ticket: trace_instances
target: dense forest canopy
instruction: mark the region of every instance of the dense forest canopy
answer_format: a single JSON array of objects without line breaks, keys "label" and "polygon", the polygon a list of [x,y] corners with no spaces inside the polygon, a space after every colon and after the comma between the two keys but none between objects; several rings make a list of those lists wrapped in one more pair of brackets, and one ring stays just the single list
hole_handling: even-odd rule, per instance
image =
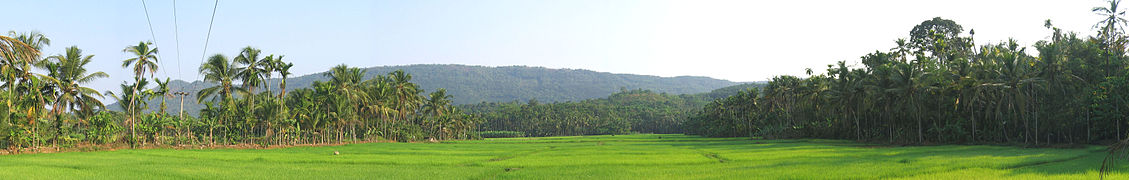
[{"label": "dense forest canopy", "polygon": [[478,115],[486,121],[480,124],[480,130],[489,131],[515,131],[527,136],[556,136],[643,133],[683,133],[683,125],[695,110],[716,99],[733,95],[745,89],[757,87],[761,84],[742,84],[714,90],[707,93],[677,95],[640,89],[629,90],[625,88],[619,92],[603,98],[572,102],[545,103],[533,98],[525,102],[516,101],[499,103],[484,103],[461,105],[467,112]]},{"label": "dense forest canopy", "polygon": [[744,91],[736,95],[710,103],[687,123],[687,133],[711,136],[753,136],[771,138],[810,137],[852,139],[878,142],[924,144],[939,143],[1018,143],[1036,145],[1066,143],[1090,143],[1122,139],[1129,131],[1125,114],[1129,114],[1126,84],[1126,38],[1119,24],[1121,15],[1115,14],[1097,26],[1101,29],[1096,37],[1080,37],[1075,33],[1063,32],[1047,20],[1045,24],[1050,38],[1035,43],[1033,49],[1024,48],[1014,40],[978,46],[974,43],[975,31],[963,27],[956,22],[938,17],[924,21],[909,31],[909,39],[898,39],[890,51],[877,51],[860,57],[855,66],[843,61],[829,65],[824,73],[808,72],[808,77],[776,76],[763,88]]}]

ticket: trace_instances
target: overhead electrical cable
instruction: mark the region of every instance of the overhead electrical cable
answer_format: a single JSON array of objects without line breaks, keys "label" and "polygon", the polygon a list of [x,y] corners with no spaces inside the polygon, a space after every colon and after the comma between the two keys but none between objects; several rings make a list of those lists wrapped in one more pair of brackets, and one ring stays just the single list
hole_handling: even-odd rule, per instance
[{"label": "overhead electrical cable", "polygon": [[[206,42],[205,40],[204,46],[201,57],[201,64],[202,66],[205,61],[208,45],[210,41],[210,35],[212,31],[212,29],[214,25],[214,21],[217,9],[218,9],[218,4],[219,0],[216,0],[213,8],[213,12],[209,23],[209,27],[206,36]],[[193,85],[193,90],[196,89],[196,85],[199,83],[192,83]],[[196,79],[199,79],[200,73],[195,73],[197,74]]]},{"label": "overhead electrical cable", "polygon": [[[153,28],[149,14],[147,8],[147,6],[144,0],[141,0],[141,1],[143,5],[143,9],[145,13],[147,22],[151,33],[152,40],[154,45],[158,44],[157,39],[155,36],[155,32]],[[160,63],[162,67],[164,66],[163,59],[164,59],[159,52],[158,54],[157,52],[158,59],[158,63]],[[162,76],[166,76],[167,78],[167,74],[163,71],[159,71],[162,73]]]},{"label": "overhead electrical cable", "polygon": [[177,59],[176,57],[178,67],[177,68],[178,72],[177,70],[178,79],[183,79],[182,75],[181,66],[181,57],[179,43],[179,30],[177,12],[176,0],[173,0],[173,5],[174,27],[174,35],[176,43],[176,45]]}]

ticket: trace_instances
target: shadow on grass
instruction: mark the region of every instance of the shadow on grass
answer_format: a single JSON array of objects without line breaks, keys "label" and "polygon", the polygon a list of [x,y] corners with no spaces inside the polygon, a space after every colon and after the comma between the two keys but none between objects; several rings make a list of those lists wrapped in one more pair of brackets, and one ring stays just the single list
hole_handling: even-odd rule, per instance
[{"label": "shadow on grass", "polygon": [[[1084,174],[1099,171],[1101,164],[1107,154],[1104,152],[1100,152],[1094,153],[1092,152],[1079,157],[1065,161],[1038,164],[1016,168],[1012,173],[1015,174],[1043,174],[1047,175],[1076,174]],[[1129,173],[1129,164],[1121,164],[1118,168],[1114,168],[1111,174],[1122,174]]]}]

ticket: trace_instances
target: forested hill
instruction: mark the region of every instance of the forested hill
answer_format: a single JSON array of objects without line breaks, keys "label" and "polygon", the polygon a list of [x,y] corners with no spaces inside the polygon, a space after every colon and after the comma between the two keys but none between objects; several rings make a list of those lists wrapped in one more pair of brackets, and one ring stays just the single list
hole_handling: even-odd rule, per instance
[{"label": "forested hill", "polygon": [[[492,67],[463,65],[406,65],[402,66],[384,66],[365,68],[367,79],[401,69],[413,76],[410,80],[429,92],[439,88],[445,88],[452,97],[455,104],[465,104],[483,102],[496,102],[523,101],[534,99],[544,102],[578,101],[606,97],[623,89],[642,89],[673,94],[691,94],[709,92],[713,90],[738,84],[730,81],[696,76],[662,77],[645,75],[621,74],[575,69],[555,69],[540,67],[518,66]],[[315,81],[324,81],[328,79],[321,73],[287,78],[288,89],[308,88]],[[169,86],[172,91],[186,91],[194,94],[200,89],[213,86],[209,83],[195,82],[195,85],[182,81],[173,81]],[[195,103],[195,96],[188,96],[185,101],[185,110],[194,116],[203,106]],[[179,99],[169,98],[168,103],[168,112],[176,112],[179,108]],[[149,102],[150,110],[156,110],[160,102],[160,97]],[[120,110],[117,104],[106,105],[112,109]],[[273,83],[278,84],[277,77],[274,77]],[[272,84],[273,89],[277,92],[277,86]]]},{"label": "forested hill", "polygon": [[[401,69],[413,75],[412,81],[429,91],[445,87],[454,98],[454,104],[463,104],[483,102],[500,102],[535,99],[545,102],[568,101],[577,101],[596,98],[602,98],[624,89],[644,89],[675,94],[688,94],[705,92],[739,83],[705,77],[682,76],[678,77],[664,77],[628,74],[619,74],[573,69],[554,69],[539,67],[517,66],[494,67],[459,65],[408,65],[406,66],[386,66],[367,68],[366,79]],[[315,80],[325,80],[321,75],[314,75],[315,79],[306,76],[301,80],[287,82],[295,87],[307,87]]]}]

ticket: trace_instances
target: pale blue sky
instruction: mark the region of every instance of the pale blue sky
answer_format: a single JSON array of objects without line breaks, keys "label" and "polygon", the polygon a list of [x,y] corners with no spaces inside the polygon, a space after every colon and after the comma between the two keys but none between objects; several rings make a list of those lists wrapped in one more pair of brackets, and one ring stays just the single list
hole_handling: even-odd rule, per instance
[{"label": "pale blue sky", "polygon": [[[297,65],[292,71],[299,75],[319,72],[341,63],[359,67],[414,64],[462,64],[496,66],[523,65],[664,76],[705,76],[736,81],[758,81],[782,74],[800,75],[808,67],[822,71],[825,65],[841,60],[857,61],[858,57],[876,50],[889,50],[895,39],[906,36],[912,26],[935,16],[948,18],[976,31],[979,43],[998,42],[1013,37],[1028,46],[1050,34],[1042,27],[1044,19],[1051,19],[1065,30],[1090,34],[1090,26],[1101,18],[1089,12],[1090,7],[1103,5],[1098,0],[1012,1],[957,0],[953,1],[756,1],[718,0],[671,1],[663,0],[421,0],[399,1],[220,1],[207,55],[218,53],[233,55],[242,47],[250,45],[262,49],[265,53],[286,55],[286,59]],[[114,89],[132,75],[119,65],[128,55],[120,51],[126,46],[152,40],[140,0],[111,1],[3,0],[6,18],[0,24],[0,30],[42,31],[54,42],[45,52],[49,55],[61,53],[64,47],[75,45],[96,56],[91,68],[109,73],[112,77],[91,86],[103,91]],[[162,58],[160,76],[189,80],[198,79],[196,71],[201,59],[205,36],[214,1],[176,1],[179,29],[179,60],[174,32],[172,0],[146,0]]]}]

